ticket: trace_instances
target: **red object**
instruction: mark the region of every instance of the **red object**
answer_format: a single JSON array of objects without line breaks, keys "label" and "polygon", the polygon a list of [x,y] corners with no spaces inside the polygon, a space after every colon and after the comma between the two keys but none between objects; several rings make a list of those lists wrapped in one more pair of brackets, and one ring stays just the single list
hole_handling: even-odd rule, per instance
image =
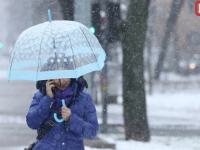
[{"label": "red object", "polygon": [[200,16],[200,1],[196,1],[195,4],[195,12],[196,16]]},{"label": "red object", "polygon": [[105,23],[105,19],[102,18],[101,21],[102,25],[103,24]]}]

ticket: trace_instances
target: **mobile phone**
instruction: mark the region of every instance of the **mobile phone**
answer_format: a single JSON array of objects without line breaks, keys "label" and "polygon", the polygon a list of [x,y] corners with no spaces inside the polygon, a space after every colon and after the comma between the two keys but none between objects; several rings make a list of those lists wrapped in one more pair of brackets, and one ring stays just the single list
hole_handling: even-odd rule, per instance
[{"label": "mobile phone", "polygon": [[[51,89],[54,94],[55,92],[55,87],[52,87]],[[51,79],[50,81],[52,81]]]},{"label": "mobile phone", "polygon": [[51,89],[54,94],[55,91],[55,87],[52,87]]}]

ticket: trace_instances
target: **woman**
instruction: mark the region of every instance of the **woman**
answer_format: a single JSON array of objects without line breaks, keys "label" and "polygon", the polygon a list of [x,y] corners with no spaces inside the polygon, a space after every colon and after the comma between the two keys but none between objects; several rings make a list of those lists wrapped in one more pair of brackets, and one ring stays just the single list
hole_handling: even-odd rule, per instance
[{"label": "woman", "polygon": [[[33,148],[33,150],[84,150],[84,138],[93,139],[97,135],[99,126],[98,125],[96,110],[90,95],[82,89],[86,86],[87,88],[87,82],[82,76],[77,79],[68,79],[70,78],[62,79],[56,79],[44,81],[37,82],[37,88],[40,90],[35,93],[27,117],[27,123],[29,127],[33,129],[37,129],[37,133],[39,134],[53,117],[53,115],[55,112],[63,118],[64,122],[60,123],[56,122],[52,128],[46,133],[42,139],[38,141]],[[66,107],[62,107],[61,99],[65,100]],[[54,88],[54,90],[51,89]]]}]

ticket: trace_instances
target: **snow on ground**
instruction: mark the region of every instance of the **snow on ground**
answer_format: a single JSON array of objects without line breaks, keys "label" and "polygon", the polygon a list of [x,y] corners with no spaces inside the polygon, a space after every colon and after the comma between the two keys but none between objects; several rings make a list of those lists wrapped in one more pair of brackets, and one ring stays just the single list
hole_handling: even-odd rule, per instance
[{"label": "snow on ground", "polygon": [[[131,148],[135,150],[193,150],[197,149],[196,150],[200,148],[200,144],[198,143],[199,139],[198,137],[194,137],[190,138],[189,137],[185,138],[179,137],[159,137],[153,136],[151,142],[147,143],[132,141],[130,142],[128,147],[127,148],[127,149],[131,149]],[[127,143],[122,141],[117,144],[118,145],[117,148],[118,149],[120,150],[122,147],[126,145],[126,144]],[[123,146],[122,145],[123,143]]]},{"label": "snow on ground", "polygon": [[175,82],[180,81],[199,81],[199,76],[197,75],[189,75],[187,76],[179,75],[175,73],[168,73],[164,72],[166,73],[161,73],[160,80],[163,81],[167,81],[165,80],[170,81],[177,81]]},{"label": "snow on ground", "polygon": [[[176,82],[183,81],[191,81],[189,82],[195,81],[199,81],[199,76],[198,74],[194,75],[196,74],[184,75],[183,75],[171,72],[161,72],[160,76],[159,81],[172,81]],[[144,76],[144,77],[147,82],[148,78],[149,80],[148,73],[145,69]]]},{"label": "snow on ground", "polygon": [[[169,94],[171,93],[159,94],[158,93],[151,96],[147,95],[147,111],[148,115],[149,125],[158,127],[170,125],[170,126],[183,125],[188,128],[192,128],[199,129],[200,127],[200,93],[193,94],[187,93],[183,93]],[[151,136],[151,141],[146,143],[142,142],[137,142],[132,140],[126,142],[123,134],[98,134],[99,138],[108,142],[116,144],[116,150],[200,150],[200,137],[196,136],[180,137],[182,136],[171,137],[173,136]],[[123,113],[122,105],[116,104],[108,104],[108,123],[118,123],[123,124],[122,111]],[[0,116],[0,122],[4,121],[12,122],[12,116],[8,116],[6,117]],[[101,114],[102,107],[101,105],[96,106],[98,114]],[[16,118],[17,122],[21,124],[25,123],[21,117]],[[3,150],[20,150],[25,147],[19,147],[17,148],[8,148]],[[85,150],[104,150],[95,148],[85,147]],[[99,118],[99,119],[101,123],[101,118]],[[109,149],[103,149],[106,150],[111,150]]]},{"label": "snow on ground", "polygon": [[[172,94],[168,93],[162,94],[156,93],[151,96],[147,95],[146,101],[147,105],[147,114],[150,127],[151,126],[178,126],[176,125],[182,126],[186,126],[189,128],[200,128],[200,93],[178,93]],[[107,108],[108,114],[108,123],[111,124],[123,124],[123,109],[122,105],[116,104],[109,104]],[[101,115],[102,111],[102,105],[97,105],[96,108],[99,115]],[[103,120],[99,117],[100,124]]]},{"label": "snow on ground", "polygon": [[200,93],[192,93],[194,94],[186,93],[179,93],[173,94],[167,93],[165,94],[156,94],[152,96],[147,96],[147,109],[149,120],[149,124],[152,125],[156,126],[165,125],[186,125],[192,127],[200,127]]},{"label": "snow on ground", "polygon": [[3,70],[4,71],[0,71],[0,79],[7,79],[7,71]]},{"label": "snow on ground", "polygon": [[[191,129],[200,129],[200,93],[194,93],[186,92],[182,93],[180,92],[178,93],[163,93],[165,94],[157,93],[153,94],[152,96],[148,95],[146,96],[147,110],[147,114],[148,118],[149,126],[155,128],[170,126],[175,128],[179,128],[181,127]],[[196,136],[192,136],[184,137],[178,136],[174,137],[170,136],[151,136],[151,141],[147,143],[142,142],[130,141],[125,141],[123,135],[113,135],[115,134],[106,135],[100,134],[99,137],[104,140],[109,141],[116,144],[116,150],[129,150],[127,149],[134,150],[200,150],[200,142],[199,144],[200,137]],[[108,124],[123,124],[123,119],[122,115],[123,113],[123,109],[122,105],[116,104],[109,104],[107,110],[108,108]],[[102,114],[102,105],[96,106],[98,114]],[[101,118],[99,118],[99,122],[102,122]]]},{"label": "snow on ground", "polygon": [[0,57],[1,62],[0,65],[0,79],[7,79],[7,68],[9,63],[9,59],[8,59],[4,57]]},{"label": "snow on ground", "polygon": [[151,136],[151,141],[149,142],[140,142],[131,140],[129,141],[125,141],[123,135],[116,136],[114,135],[99,135],[99,137],[107,141],[109,141],[116,144],[116,150],[199,150],[200,148],[199,137],[176,137],[162,136],[164,137],[158,136]]},{"label": "snow on ground", "polygon": [[[200,148],[200,146],[199,137],[165,137],[155,136],[151,136],[151,141],[149,142],[139,142],[131,140],[129,141],[125,141],[123,136],[110,135],[99,135],[99,137],[105,139],[103,140],[109,141],[116,144],[116,150],[199,150]],[[0,150],[21,150],[25,147],[16,147],[14,148],[7,148],[1,149],[0,147]],[[112,149],[107,149],[91,148],[86,146],[85,149],[86,150],[110,150]]]},{"label": "snow on ground", "polygon": [[[0,150],[22,150],[26,147],[28,146],[23,146],[25,147],[21,146],[19,147],[15,148],[17,147],[13,148],[12,147],[10,148],[5,148],[1,149],[0,147]],[[103,149],[91,148],[86,146],[85,149],[86,150],[112,150],[110,149]]]},{"label": "snow on ground", "polygon": [[[22,150],[26,147],[27,149],[27,146],[19,146],[21,147],[16,147],[4,148],[0,148],[0,150]],[[86,150],[112,150],[110,149],[103,149],[91,148],[86,146],[85,149]]]},{"label": "snow on ground", "polygon": [[26,124],[26,117],[22,116],[18,116],[8,115],[0,115],[0,123],[11,123],[15,124],[13,123],[22,124]]}]

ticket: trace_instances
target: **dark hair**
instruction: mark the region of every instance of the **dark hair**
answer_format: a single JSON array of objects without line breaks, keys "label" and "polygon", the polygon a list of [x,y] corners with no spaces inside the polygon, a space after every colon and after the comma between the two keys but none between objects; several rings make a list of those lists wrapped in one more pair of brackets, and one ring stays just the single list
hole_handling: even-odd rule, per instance
[{"label": "dark hair", "polygon": [[88,88],[88,84],[85,78],[83,77],[85,76],[80,76],[80,77],[83,81],[84,84],[86,88]]},{"label": "dark hair", "polygon": [[41,85],[41,82],[43,81],[37,81],[36,84],[36,89],[39,90]]},{"label": "dark hair", "polygon": [[[80,77],[82,80],[86,88],[88,88],[88,84],[85,78],[83,77],[85,76],[80,76]],[[36,84],[36,89],[40,89],[41,85],[41,84],[43,80],[39,80],[41,81],[37,81]]]}]

